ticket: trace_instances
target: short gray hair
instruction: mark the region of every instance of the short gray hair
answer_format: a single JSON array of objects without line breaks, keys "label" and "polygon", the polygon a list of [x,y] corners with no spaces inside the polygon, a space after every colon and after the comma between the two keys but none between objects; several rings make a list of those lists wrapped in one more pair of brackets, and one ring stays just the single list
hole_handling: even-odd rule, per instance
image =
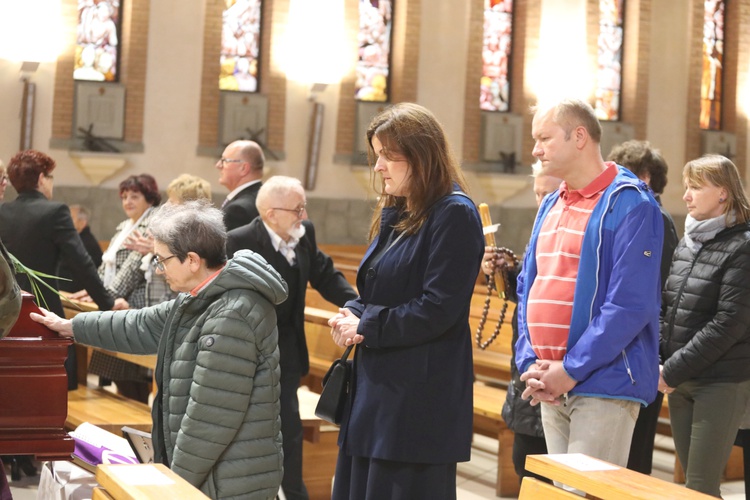
[{"label": "short gray hair", "polygon": [[277,176],[271,177],[263,183],[257,195],[256,202],[256,207],[262,217],[265,211],[271,208],[272,200],[276,198],[283,198],[289,195],[294,189],[299,188],[304,189],[300,180],[296,178],[287,176]]},{"label": "short gray hair", "polygon": [[598,144],[601,143],[602,130],[601,125],[592,106],[588,103],[580,99],[572,98],[567,98],[559,101],[553,104],[546,103],[531,107],[533,113],[552,111],[552,120],[565,131],[565,141],[569,140],[573,130],[579,126],[583,126],[592,140]]},{"label": "short gray hair", "polygon": [[226,251],[227,233],[221,210],[217,209],[207,200],[195,200],[179,204],[168,203],[160,207],[152,217],[149,228],[154,239],[166,245],[171,252],[183,263],[189,252],[194,252],[206,260],[208,269],[214,269],[224,264],[227,260]]}]

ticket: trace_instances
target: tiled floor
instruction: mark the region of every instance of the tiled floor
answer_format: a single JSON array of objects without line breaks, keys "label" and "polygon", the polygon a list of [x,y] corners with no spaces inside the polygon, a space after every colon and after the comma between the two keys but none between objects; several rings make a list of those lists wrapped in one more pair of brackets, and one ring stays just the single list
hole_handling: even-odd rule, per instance
[{"label": "tiled floor", "polygon": [[[457,477],[457,500],[495,499],[495,481],[497,466],[496,457],[497,441],[487,437],[476,435],[470,462],[458,464]],[[668,481],[672,480],[674,461],[674,454],[668,451],[661,451],[657,449],[654,453],[654,470],[652,475]],[[38,476],[34,478],[23,478],[19,483],[11,483],[14,500],[37,500]],[[744,484],[741,480],[722,484],[722,495],[725,500],[745,500]],[[657,436],[657,448],[670,449],[669,438]],[[10,470],[6,467],[6,472],[10,477]]]}]

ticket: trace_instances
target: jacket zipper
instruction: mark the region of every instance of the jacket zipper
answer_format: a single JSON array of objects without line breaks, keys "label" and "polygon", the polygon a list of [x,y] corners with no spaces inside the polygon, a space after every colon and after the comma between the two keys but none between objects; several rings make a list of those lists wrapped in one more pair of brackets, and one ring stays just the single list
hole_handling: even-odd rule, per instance
[{"label": "jacket zipper", "polygon": [[622,355],[626,369],[628,375],[631,381],[631,385],[636,385],[636,381],[633,376],[631,368],[626,354],[625,349],[622,350]]},{"label": "jacket zipper", "polygon": [[666,340],[671,342],[671,338],[674,326],[674,323],[678,307],[677,307],[680,302],[682,296],[689,277],[697,261],[700,254],[705,246],[704,244],[698,251],[695,255],[692,261],[689,269],[685,275],[677,295],[676,295],[674,303],[673,308],[668,325],[669,336]]}]

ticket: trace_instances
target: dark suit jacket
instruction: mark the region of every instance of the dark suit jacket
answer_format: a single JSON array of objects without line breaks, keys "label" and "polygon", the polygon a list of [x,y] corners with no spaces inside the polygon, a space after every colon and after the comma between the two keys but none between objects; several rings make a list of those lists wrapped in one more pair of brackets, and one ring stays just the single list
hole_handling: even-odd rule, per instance
[{"label": "dark suit jacket", "polygon": [[[296,260],[300,273],[297,291],[289,291],[291,297],[295,292],[301,307],[295,311],[292,320],[294,327],[293,335],[282,338],[281,331],[279,337],[281,365],[285,365],[285,352],[297,348],[302,365],[298,367],[301,374],[306,374],[309,368],[309,361],[304,329],[304,301],[308,282],[328,301],[340,307],[349,300],[356,298],[357,294],[344,277],[342,273],[334,268],[332,259],[317,247],[314,226],[308,221],[302,221],[307,231],[295,248]],[[260,216],[250,223],[229,232],[227,244],[227,252],[230,257],[239,249],[249,249],[259,254],[272,265],[280,255],[274,248],[269,235]]]},{"label": "dark suit jacket", "polygon": [[368,248],[358,272],[356,283],[361,297],[345,304],[360,320],[357,332],[365,337],[355,350],[352,396],[345,411],[339,437],[341,452],[351,456],[376,458],[401,462],[443,464],[469,460],[471,452],[473,408],[472,391],[474,379],[469,309],[484,246],[481,223],[477,210],[471,200],[459,195],[448,195],[434,203],[423,226],[414,234],[397,239],[393,229],[400,217],[394,207],[383,208],[379,235]]},{"label": "dark suit jacket", "polygon": [[[80,281],[101,310],[110,310],[113,305],[113,299],[106,291],[97,273],[97,269],[86,250],[74,226],[68,207],[64,204],[48,200],[40,191],[21,192],[14,201],[0,205],[0,238],[6,245],[7,249],[25,265],[33,270],[53,275],[57,272],[60,262],[64,261],[68,267]],[[62,316],[63,312],[60,297],[42,286],[42,294],[50,310]],[[30,291],[28,279],[23,275],[17,275],[18,281],[22,289]],[[45,279],[54,289],[59,290],[58,279]]]},{"label": "dark suit jacket", "polygon": [[230,201],[222,208],[224,215],[224,220],[227,231],[234,229],[249,223],[256,218],[259,214],[255,204],[258,192],[261,186],[260,181],[242,190]]},{"label": "dark suit jacket", "polygon": [[[88,225],[79,234],[84,247],[97,268],[101,265],[103,253],[97,240],[91,231]],[[63,262],[61,262],[57,276],[70,279],[72,281],[59,281],[60,289],[69,292],[76,292],[86,287],[81,282],[77,277],[75,273]]]}]

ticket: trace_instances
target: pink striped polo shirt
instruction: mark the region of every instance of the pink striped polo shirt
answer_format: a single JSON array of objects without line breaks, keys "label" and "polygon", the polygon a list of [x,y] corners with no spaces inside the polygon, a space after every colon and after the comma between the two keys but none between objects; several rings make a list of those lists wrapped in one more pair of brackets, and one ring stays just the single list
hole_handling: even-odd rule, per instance
[{"label": "pink striped polo shirt", "polygon": [[532,346],[539,359],[552,360],[562,360],[566,352],[577,276],[584,233],[592,212],[604,191],[615,178],[618,170],[614,162],[607,162],[605,170],[588,185],[581,189],[570,191],[565,181],[560,185],[560,197],[547,215],[538,234],[536,250],[537,275],[529,291],[527,306],[527,325]]}]

